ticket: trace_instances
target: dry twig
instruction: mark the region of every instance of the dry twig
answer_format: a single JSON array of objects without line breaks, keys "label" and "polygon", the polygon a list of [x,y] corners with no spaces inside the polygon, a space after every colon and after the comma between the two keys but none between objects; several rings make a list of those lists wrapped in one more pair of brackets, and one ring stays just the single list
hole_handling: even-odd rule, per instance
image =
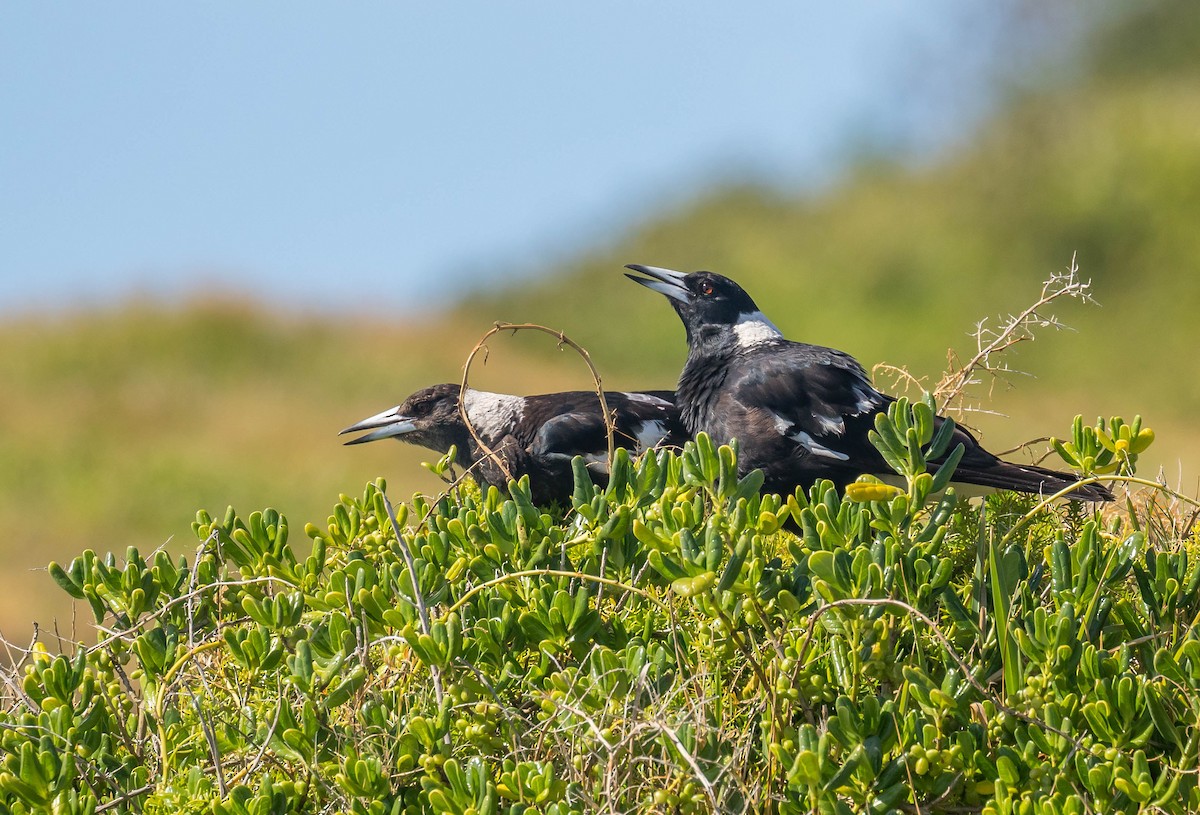
[{"label": "dry twig", "polygon": [[981,383],[986,374],[992,381],[1026,373],[1010,367],[1007,361],[998,359],[1003,352],[1023,342],[1034,341],[1037,330],[1049,328],[1058,330],[1069,329],[1055,314],[1046,310],[1050,305],[1064,298],[1074,298],[1086,303],[1095,303],[1090,292],[1092,282],[1079,279],[1076,259],[1073,255],[1068,271],[1053,274],[1044,282],[1039,298],[1031,305],[1016,315],[1010,314],[998,329],[989,328],[985,319],[978,322],[973,335],[976,341],[976,353],[963,364],[958,364],[956,356],[951,353],[950,366],[933,390],[934,397],[946,409],[965,410],[960,404],[967,387]]},{"label": "dry twig", "polygon": [[512,480],[512,474],[505,461],[480,438],[467,413],[465,406],[465,397],[468,387],[468,379],[471,366],[479,351],[486,348],[485,342],[495,334],[505,331],[517,332],[523,330],[532,330],[546,333],[556,338],[560,347],[565,345],[576,351],[586,364],[593,378],[604,418],[606,427],[608,463],[611,470],[614,452],[614,425],[613,416],[608,407],[599,373],[586,350],[561,332],[539,324],[514,324],[497,322],[476,344],[467,357],[464,367],[460,393],[464,395],[459,401],[460,415],[473,438],[485,455],[493,460],[501,469],[508,479]]}]

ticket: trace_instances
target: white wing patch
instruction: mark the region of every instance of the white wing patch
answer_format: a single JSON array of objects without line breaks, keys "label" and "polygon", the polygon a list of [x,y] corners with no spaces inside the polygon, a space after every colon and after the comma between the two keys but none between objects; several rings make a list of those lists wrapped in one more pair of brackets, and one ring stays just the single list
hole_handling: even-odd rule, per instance
[{"label": "white wing patch", "polygon": [[643,424],[636,433],[637,446],[637,452],[643,452],[658,445],[664,439],[667,434],[666,428],[664,423],[660,421],[651,421]]},{"label": "white wing patch", "polygon": [[855,405],[856,415],[868,412],[876,408],[880,405],[880,400],[877,394],[859,386],[855,386],[852,391],[857,400]]},{"label": "white wing patch", "polygon": [[626,397],[632,402],[645,404],[661,408],[668,408],[672,405],[665,400],[647,393],[637,392],[625,392]]},{"label": "white wing patch", "polygon": [[814,455],[822,456],[842,461],[849,461],[849,456],[826,447],[818,443],[806,432],[802,431],[790,436]]},{"label": "white wing patch", "polygon": [[782,338],[782,332],[760,311],[741,313],[733,327],[739,348],[749,348]]},{"label": "white wing patch", "polygon": [[773,413],[775,420],[775,426],[779,433],[801,445],[813,455],[821,456],[841,461],[849,461],[849,456],[834,450],[815,441],[810,434],[804,431],[789,432],[793,427],[792,422],[784,417]]},{"label": "white wing patch", "polygon": [[523,397],[505,394],[499,394],[468,389],[464,402],[466,412],[477,433],[487,441],[491,441],[501,437],[505,432],[519,421],[522,415],[525,402]]},{"label": "white wing patch", "polygon": [[814,418],[824,432],[840,435],[845,432],[845,424],[843,418],[839,416],[818,415],[814,414]]}]

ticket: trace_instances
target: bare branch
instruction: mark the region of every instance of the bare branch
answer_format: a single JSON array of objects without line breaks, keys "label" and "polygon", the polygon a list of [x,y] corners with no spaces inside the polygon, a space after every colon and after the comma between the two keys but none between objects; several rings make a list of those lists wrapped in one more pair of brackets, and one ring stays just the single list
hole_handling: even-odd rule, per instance
[{"label": "bare branch", "polygon": [[1070,330],[1048,307],[1062,299],[1076,299],[1086,303],[1096,303],[1091,294],[1091,281],[1080,280],[1076,259],[1073,255],[1068,271],[1053,274],[1044,282],[1038,300],[1018,314],[1010,314],[998,328],[990,328],[986,319],[979,321],[973,333],[976,343],[976,352],[964,363],[959,363],[956,356],[951,354],[949,367],[933,390],[934,396],[945,410],[966,410],[961,405],[966,389],[989,378],[994,382],[1016,376],[1029,374],[1010,367],[1007,361],[999,358],[1004,352],[1021,343],[1034,341],[1038,332],[1045,329]]},{"label": "bare branch", "polygon": [[[597,394],[605,421],[608,453],[608,463],[611,470],[615,450],[613,414],[609,410],[605,396],[600,375],[586,350],[561,332],[539,324],[515,324],[498,322],[481,337],[469,354],[464,366],[460,392],[465,397],[468,387],[468,379],[471,366],[477,354],[483,349],[486,360],[488,352],[485,342],[495,334],[505,331],[517,332],[524,330],[532,330],[546,333],[556,338],[559,346],[568,346],[579,354],[587,366],[593,378]],[[482,451],[497,464],[509,480],[513,478],[512,473],[503,458],[484,442],[478,434],[467,413],[465,405],[465,398],[460,397],[459,404],[460,415],[471,435]]]}]

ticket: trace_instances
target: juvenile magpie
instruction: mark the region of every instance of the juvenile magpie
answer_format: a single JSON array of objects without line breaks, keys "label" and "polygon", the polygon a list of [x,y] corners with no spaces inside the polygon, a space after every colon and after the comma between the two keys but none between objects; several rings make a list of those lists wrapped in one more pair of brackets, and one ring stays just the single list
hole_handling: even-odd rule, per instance
[{"label": "juvenile magpie", "polygon": [[[874,389],[864,368],[852,356],[834,349],[787,340],[737,283],[719,274],[703,271],[687,274],[655,267],[628,265],[642,276],[627,274],[630,279],[666,296],[685,326],[689,352],[675,395],[685,427],[692,433],[706,432],[717,444],[738,439],[740,470],[763,469],[765,476],[764,490],[786,494],[824,477],[844,486],[862,474],[895,475],[868,437],[876,413],[885,412],[894,399]],[[1073,475],[1040,467],[1005,462],[983,448],[969,432],[956,427],[950,451],[961,443],[965,451],[953,478],[957,482],[1035,494],[1051,494],[1078,482]],[[1069,497],[1081,500],[1113,500],[1110,490],[1095,483],[1078,488]]]},{"label": "juvenile magpie", "polygon": [[[594,390],[523,396],[466,390],[465,410],[476,433],[503,462],[513,479],[528,474],[534,503],[567,502],[573,490],[572,457],[579,455],[588,460],[588,469],[596,483],[607,483],[607,431],[599,400]],[[345,443],[352,445],[391,437],[443,453],[455,444],[462,466],[474,466],[472,473],[482,486],[506,487],[506,470],[480,448],[461,418],[459,404],[461,385],[441,384],[416,391],[401,404],[343,429],[339,434],[372,431]],[[672,391],[604,392],[614,426],[614,444],[637,454],[653,447],[680,446],[689,438],[677,412]]]}]

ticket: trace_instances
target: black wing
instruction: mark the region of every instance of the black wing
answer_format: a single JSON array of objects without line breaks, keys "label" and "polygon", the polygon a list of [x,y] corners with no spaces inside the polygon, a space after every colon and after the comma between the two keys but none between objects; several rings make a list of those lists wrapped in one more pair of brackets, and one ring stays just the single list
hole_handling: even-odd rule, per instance
[{"label": "black wing", "polygon": [[769,345],[732,371],[718,408],[720,414],[730,416],[742,430],[740,441],[746,468],[763,467],[772,481],[772,466],[781,478],[793,471],[797,485],[807,483],[819,476],[843,481],[848,473],[879,472],[886,464],[867,438],[877,412],[885,411],[893,399],[875,390],[862,367],[851,356],[831,349],[791,342]]},{"label": "black wing", "polygon": [[[759,426],[771,421],[778,436],[773,446],[758,446],[761,462],[746,461],[746,467],[763,467],[773,488],[781,490],[807,485],[820,476],[842,483],[863,474],[890,475],[894,473],[868,438],[878,412],[885,412],[895,399],[874,389],[862,367],[850,356],[832,349],[789,343],[743,367],[730,385],[731,397],[746,406],[753,405],[760,411]],[[1035,466],[1007,463],[985,449],[966,429],[955,427],[947,452],[961,444],[965,450],[954,475],[954,482],[1039,494],[1051,494],[1076,483],[1076,476]],[[1083,500],[1111,500],[1112,494],[1102,486],[1093,485],[1078,489],[1071,497]],[[782,454],[780,437],[793,444],[787,455]],[[931,472],[943,461],[944,457],[930,461]],[[937,416],[934,431],[948,420]]]},{"label": "black wing", "polygon": [[[598,398],[594,392],[571,392],[530,397],[527,409],[529,417],[539,416],[538,426],[529,444],[530,454],[539,457],[561,457],[568,460],[578,454],[597,464],[607,463],[607,428]],[[681,445],[686,438],[671,391],[647,392],[605,392],[605,398],[613,418],[615,445],[639,452],[660,445]]]}]

